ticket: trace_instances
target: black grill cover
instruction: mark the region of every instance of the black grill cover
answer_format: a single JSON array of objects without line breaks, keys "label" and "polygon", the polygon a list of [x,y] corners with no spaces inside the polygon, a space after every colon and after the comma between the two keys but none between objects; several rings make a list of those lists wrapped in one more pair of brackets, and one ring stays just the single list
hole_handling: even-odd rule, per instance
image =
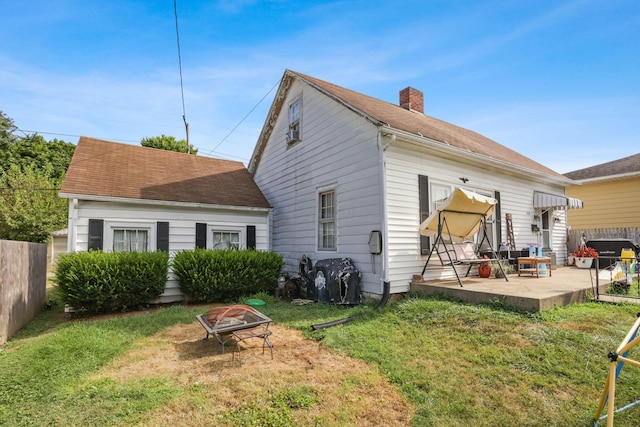
[{"label": "black grill cover", "polygon": [[307,298],[316,301],[325,303],[353,305],[354,304],[360,304],[362,300],[360,282],[361,274],[353,265],[351,258],[332,258],[330,259],[318,260],[309,274],[310,282],[307,288]]}]

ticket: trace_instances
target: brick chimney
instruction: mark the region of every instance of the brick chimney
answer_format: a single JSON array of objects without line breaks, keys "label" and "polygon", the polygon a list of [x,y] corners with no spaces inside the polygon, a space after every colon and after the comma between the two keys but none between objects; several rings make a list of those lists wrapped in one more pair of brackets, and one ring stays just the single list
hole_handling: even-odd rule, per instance
[{"label": "brick chimney", "polygon": [[424,114],[424,103],[423,92],[411,87],[407,87],[399,92],[399,105],[403,108],[414,111]]}]

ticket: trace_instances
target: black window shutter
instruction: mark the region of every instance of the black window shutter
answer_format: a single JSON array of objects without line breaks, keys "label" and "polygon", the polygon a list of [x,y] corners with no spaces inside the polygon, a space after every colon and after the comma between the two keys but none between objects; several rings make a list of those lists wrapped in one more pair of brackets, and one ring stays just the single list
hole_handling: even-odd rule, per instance
[{"label": "black window shutter", "polygon": [[497,240],[496,245],[497,247],[493,249],[499,250],[502,242],[502,226],[501,215],[500,196],[500,192],[495,190],[495,198],[498,202],[495,208],[496,238]]},{"label": "black window shutter", "polygon": [[89,231],[88,250],[103,250],[103,238],[104,220],[100,219],[89,219]]},{"label": "black window shutter", "polygon": [[[428,217],[430,212],[428,176],[418,175],[419,183],[419,196],[420,224]],[[421,255],[428,255],[430,251],[430,237],[424,236],[420,236],[420,247]]]},{"label": "black window shutter", "polygon": [[256,226],[251,225],[247,225],[249,226],[246,226],[246,248],[249,249],[256,249]]},{"label": "black window shutter", "polygon": [[206,248],[207,232],[207,224],[205,223],[196,223],[196,233],[195,244],[196,248],[201,248],[205,249]]},{"label": "black window shutter", "polygon": [[156,233],[157,239],[156,250],[160,251],[169,252],[169,222],[157,222],[157,228]]}]

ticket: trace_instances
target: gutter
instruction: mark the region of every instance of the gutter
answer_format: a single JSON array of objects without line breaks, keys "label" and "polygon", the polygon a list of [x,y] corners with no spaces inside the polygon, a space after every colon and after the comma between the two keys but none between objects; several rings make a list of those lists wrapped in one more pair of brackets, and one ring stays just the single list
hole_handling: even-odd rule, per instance
[{"label": "gutter", "polygon": [[226,210],[241,211],[248,211],[269,212],[273,211],[273,207],[255,207],[247,206],[225,205],[190,202],[171,201],[165,200],[158,200],[131,198],[116,197],[93,195],[88,195],[65,193],[59,193],[59,197],[77,200],[120,203],[132,203],[150,205],[180,207],[202,208]]},{"label": "gutter", "polygon": [[574,185],[578,184],[579,185],[587,183],[600,182],[612,181],[617,180],[638,177],[640,177],[640,172],[630,172],[626,173],[613,175],[602,176],[590,178],[578,179],[574,179]]}]

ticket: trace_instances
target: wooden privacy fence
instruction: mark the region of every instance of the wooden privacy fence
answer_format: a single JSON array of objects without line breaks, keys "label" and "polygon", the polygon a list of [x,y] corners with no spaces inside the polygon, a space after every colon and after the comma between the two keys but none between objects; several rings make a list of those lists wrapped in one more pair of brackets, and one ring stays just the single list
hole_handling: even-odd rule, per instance
[{"label": "wooden privacy fence", "polygon": [[0,240],[0,345],[4,344],[7,340],[32,320],[44,307],[46,291],[47,251],[47,244]]},{"label": "wooden privacy fence", "polygon": [[579,247],[583,235],[585,241],[596,239],[615,239],[619,238],[628,239],[640,244],[640,228],[632,227],[627,228],[608,228],[586,229],[574,229],[568,230],[567,239],[567,246],[569,253],[574,251]]}]

